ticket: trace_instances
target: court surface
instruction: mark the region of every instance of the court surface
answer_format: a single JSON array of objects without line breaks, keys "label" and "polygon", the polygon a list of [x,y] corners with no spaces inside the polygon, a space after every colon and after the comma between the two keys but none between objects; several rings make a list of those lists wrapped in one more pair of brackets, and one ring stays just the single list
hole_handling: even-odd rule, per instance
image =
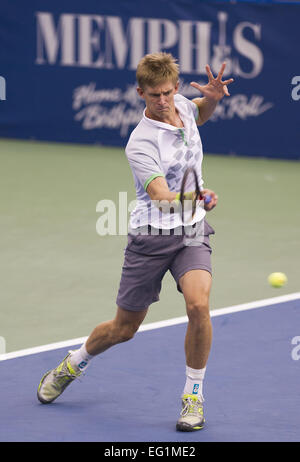
[{"label": "court surface", "polygon": [[299,385],[300,363],[293,339],[300,335],[300,292],[289,295],[212,312],[214,339],[204,386],[206,426],[203,430],[192,433],[180,433],[175,431],[175,424],[179,415],[180,405],[179,399],[185,382],[185,365],[183,345],[187,319],[181,317],[162,324],[144,325],[132,341],[116,346],[94,359],[83,378],[74,382],[55,402],[49,405],[41,405],[36,398],[36,389],[42,374],[58,364],[66,353],[67,348],[52,349],[32,355],[33,350],[13,354],[17,357],[0,362],[0,386],[1,400],[0,441],[37,441],[145,442],[237,442],[241,441],[254,442],[270,441],[293,442],[300,440],[300,402]]},{"label": "court surface", "polygon": [[[128,206],[135,196],[133,178],[123,149],[66,144],[5,140],[0,140],[0,278],[1,282],[0,301],[0,336],[5,339],[8,352],[88,335],[98,323],[112,318],[115,314],[115,300],[119,283],[127,236],[119,232],[120,191],[127,194]],[[300,250],[299,240],[300,218],[299,200],[300,190],[300,162],[292,161],[233,157],[205,153],[203,165],[205,185],[219,193],[219,205],[206,217],[217,233],[211,238],[213,273],[213,284],[210,300],[211,310],[299,291],[299,272]],[[144,322],[150,323],[185,315],[184,299],[177,291],[173,278],[168,273],[163,282],[160,301],[151,306]],[[102,200],[114,202],[116,209],[117,233],[100,236],[96,230],[96,223],[103,214],[95,209]],[[268,284],[267,277],[273,271],[281,271],[287,274],[288,284],[278,291]],[[123,207],[129,220],[128,207]]]}]

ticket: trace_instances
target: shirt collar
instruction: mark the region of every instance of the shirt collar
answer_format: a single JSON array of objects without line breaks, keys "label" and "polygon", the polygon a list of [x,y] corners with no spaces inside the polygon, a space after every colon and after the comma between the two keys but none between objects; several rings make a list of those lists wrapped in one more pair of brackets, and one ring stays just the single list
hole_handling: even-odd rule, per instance
[{"label": "shirt collar", "polygon": [[[145,113],[146,111],[146,107],[143,112],[143,119],[148,123],[167,130],[174,131],[183,130],[186,128],[184,127],[176,127],[167,123],[161,122],[147,117]],[[176,104],[176,102],[175,101],[175,106],[179,113],[182,120],[185,126],[185,118],[183,114],[181,113],[179,108]]]}]

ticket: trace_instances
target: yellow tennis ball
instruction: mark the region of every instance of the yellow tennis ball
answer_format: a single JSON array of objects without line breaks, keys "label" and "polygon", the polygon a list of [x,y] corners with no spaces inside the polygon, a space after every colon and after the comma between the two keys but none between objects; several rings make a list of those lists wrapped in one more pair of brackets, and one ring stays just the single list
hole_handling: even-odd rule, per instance
[{"label": "yellow tennis ball", "polygon": [[268,280],[269,283],[272,287],[279,288],[286,284],[287,280],[287,276],[284,273],[280,272],[274,272],[269,275]]}]

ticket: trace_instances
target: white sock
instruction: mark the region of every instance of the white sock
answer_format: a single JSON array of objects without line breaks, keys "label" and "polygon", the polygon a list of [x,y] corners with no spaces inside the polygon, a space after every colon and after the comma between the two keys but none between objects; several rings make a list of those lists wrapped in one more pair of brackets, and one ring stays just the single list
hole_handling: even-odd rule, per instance
[{"label": "white sock", "polygon": [[203,401],[204,401],[203,394],[203,382],[205,374],[206,368],[206,367],[202,369],[193,369],[187,366],[186,367],[186,381],[184,389],[183,394],[187,394],[194,395],[198,397]]},{"label": "white sock", "polygon": [[71,366],[83,371],[88,367],[90,361],[94,356],[89,354],[87,351],[84,343],[81,347],[77,350],[72,351],[69,359]]}]

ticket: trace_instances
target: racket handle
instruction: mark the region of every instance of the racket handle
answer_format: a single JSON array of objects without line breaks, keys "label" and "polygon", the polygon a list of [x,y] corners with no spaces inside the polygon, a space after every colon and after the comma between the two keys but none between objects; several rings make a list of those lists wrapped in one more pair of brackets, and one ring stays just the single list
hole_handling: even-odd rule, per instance
[{"label": "racket handle", "polygon": [[204,197],[204,203],[206,204],[210,203],[210,202],[212,199],[211,195],[208,195]]}]

